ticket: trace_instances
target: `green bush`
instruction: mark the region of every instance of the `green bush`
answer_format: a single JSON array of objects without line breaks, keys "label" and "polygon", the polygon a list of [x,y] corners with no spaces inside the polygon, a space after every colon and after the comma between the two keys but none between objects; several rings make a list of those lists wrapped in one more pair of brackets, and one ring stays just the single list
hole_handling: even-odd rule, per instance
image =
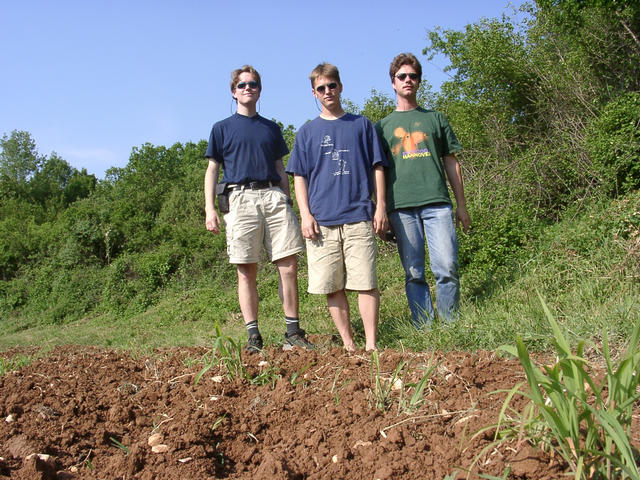
[{"label": "green bush", "polygon": [[109,268],[104,293],[104,300],[109,308],[113,308],[117,311],[139,312],[156,302],[162,289],[168,284],[179,263],[179,253],[168,246],[163,246],[154,251],[121,255]]},{"label": "green bush", "polygon": [[510,264],[525,253],[525,248],[528,244],[529,239],[534,236],[539,224],[523,205],[514,205],[501,209],[496,206],[489,208],[474,207],[471,211],[473,226],[471,233],[467,235],[461,233],[459,245],[459,260],[464,282],[465,295],[480,298],[488,295],[504,276],[508,274]]},{"label": "green bush", "polygon": [[607,104],[599,117],[594,120],[588,127],[586,140],[588,149],[594,163],[599,170],[603,186],[608,193],[617,195],[624,194],[640,187],[640,93],[632,92],[620,96]]},{"label": "green bush", "polygon": [[20,276],[6,282],[0,282],[0,316],[5,319],[18,318],[28,319],[21,328],[37,325],[66,323],[81,318],[94,309],[100,300],[102,285],[102,273],[100,267],[90,266],[74,269],[63,269],[51,262],[44,265],[26,267]]}]

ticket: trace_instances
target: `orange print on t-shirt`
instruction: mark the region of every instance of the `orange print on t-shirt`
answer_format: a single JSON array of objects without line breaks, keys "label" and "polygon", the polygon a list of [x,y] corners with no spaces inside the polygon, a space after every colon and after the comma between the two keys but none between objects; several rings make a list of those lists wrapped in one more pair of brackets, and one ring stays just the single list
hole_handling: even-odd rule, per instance
[{"label": "orange print on t-shirt", "polygon": [[426,141],[428,137],[425,133],[421,131],[409,132],[405,131],[402,127],[399,127],[394,130],[394,136],[402,140],[401,142],[394,146],[393,151],[394,156],[399,154],[401,150],[405,152],[410,152],[418,150],[418,144],[421,142]]}]

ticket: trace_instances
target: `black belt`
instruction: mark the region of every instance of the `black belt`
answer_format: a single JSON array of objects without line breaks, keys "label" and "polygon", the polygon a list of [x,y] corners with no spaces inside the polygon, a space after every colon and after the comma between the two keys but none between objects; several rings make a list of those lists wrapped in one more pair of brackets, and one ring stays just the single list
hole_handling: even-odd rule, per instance
[{"label": "black belt", "polygon": [[252,182],[247,182],[239,184],[232,184],[227,187],[231,190],[239,190],[250,189],[252,190],[269,188],[278,185],[274,182],[270,181],[250,181]]}]

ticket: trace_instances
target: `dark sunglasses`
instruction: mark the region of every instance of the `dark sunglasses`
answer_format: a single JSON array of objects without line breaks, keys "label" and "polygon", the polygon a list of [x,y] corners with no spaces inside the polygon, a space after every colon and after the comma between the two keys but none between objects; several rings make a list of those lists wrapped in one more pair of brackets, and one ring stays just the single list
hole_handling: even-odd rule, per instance
[{"label": "dark sunglasses", "polygon": [[250,81],[248,82],[241,82],[236,85],[236,88],[241,90],[246,89],[244,88],[248,86],[252,89],[257,89],[259,85],[258,82],[254,81]]},{"label": "dark sunglasses", "polygon": [[322,94],[324,93],[326,88],[330,89],[328,90],[333,90],[337,88],[338,84],[339,83],[333,82],[332,82],[325,85],[320,85],[316,87],[315,88],[316,91]]},{"label": "dark sunglasses", "polygon": [[405,80],[407,76],[412,80],[418,80],[419,78],[418,74],[416,73],[401,73],[394,76],[400,80],[400,81],[404,81]]}]

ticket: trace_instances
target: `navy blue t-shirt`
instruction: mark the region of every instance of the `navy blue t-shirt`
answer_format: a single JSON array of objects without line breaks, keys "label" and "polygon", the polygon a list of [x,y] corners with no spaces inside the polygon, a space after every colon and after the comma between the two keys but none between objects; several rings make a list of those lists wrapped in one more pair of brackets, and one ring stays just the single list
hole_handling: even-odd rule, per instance
[{"label": "navy blue t-shirt", "polygon": [[286,168],[287,173],[305,177],[308,184],[308,199],[311,213],[320,225],[328,226],[352,223],[373,219],[373,204],[371,198],[373,190],[373,168],[378,165],[386,167],[387,163],[379,140],[373,124],[366,117],[350,114],[346,114],[335,120],[326,120],[319,117],[303,125],[298,131],[293,149]]},{"label": "navy blue t-shirt", "polygon": [[222,164],[224,172],[222,182],[231,183],[243,183],[251,181],[272,181],[276,183],[280,183],[280,177],[275,168],[275,161],[283,157],[289,152],[279,127],[276,123],[257,115],[249,117],[237,113],[214,124],[211,132],[208,146],[205,156]]}]

